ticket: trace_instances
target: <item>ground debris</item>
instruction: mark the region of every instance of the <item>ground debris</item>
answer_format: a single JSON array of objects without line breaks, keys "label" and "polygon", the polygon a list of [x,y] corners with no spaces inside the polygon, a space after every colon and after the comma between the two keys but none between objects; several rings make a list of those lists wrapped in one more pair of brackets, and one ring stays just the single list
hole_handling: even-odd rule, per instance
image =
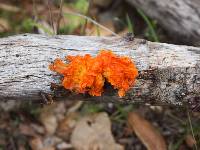
[{"label": "ground debris", "polygon": [[147,148],[149,150],[167,150],[167,147],[165,141],[163,137],[155,128],[152,124],[137,113],[135,112],[130,112],[128,116],[128,122],[130,126],[138,137],[143,143]]},{"label": "ground debris", "polygon": [[116,143],[112,135],[111,130],[111,123],[107,114],[105,113],[99,113],[94,115],[84,117],[81,119],[80,119],[75,128],[72,134],[71,141],[71,142],[75,149],[80,150],[89,150],[87,149],[94,150],[108,150],[106,149],[113,150],[121,150],[125,149],[120,145]]}]

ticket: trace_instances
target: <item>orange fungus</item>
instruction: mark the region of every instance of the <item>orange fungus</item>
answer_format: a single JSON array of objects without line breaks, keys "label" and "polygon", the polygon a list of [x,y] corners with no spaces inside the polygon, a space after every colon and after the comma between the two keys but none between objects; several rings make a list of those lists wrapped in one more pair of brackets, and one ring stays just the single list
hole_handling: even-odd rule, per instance
[{"label": "orange fungus", "polygon": [[92,55],[87,54],[84,56],[67,56],[66,59],[69,63],[64,63],[61,59],[57,59],[49,66],[50,70],[54,71],[62,75],[63,75],[62,85],[67,89],[80,93],[84,93],[88,92],[91,96],[101,96],[103,89],[105,81],[109,82],[115,89],[118,89],[118,94],[120,97],[124,96],[126,91],[132,86],[134,85],[136,77],[138,76],[138,71],[135,65],[131,59],[127,57],[123,56],[119,56],[115,55],[112,51],[106,50],[101,50],[99,54],[95,57],[90,56]]}]

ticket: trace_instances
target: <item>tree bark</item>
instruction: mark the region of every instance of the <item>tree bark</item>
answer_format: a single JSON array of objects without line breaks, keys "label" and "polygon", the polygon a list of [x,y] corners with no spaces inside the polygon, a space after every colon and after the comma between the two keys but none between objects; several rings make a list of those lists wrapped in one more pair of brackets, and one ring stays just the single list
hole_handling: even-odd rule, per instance
[{"label": "tree bark", "polygon": [[192,44],[199,45],[200,38],[200,1],[198,0],[125,0],[128,2],[136,8],[139,8],[143,10],[145,14],[157,20],[159,24],[163,26],[172,36],[173,37],[178,37],[179,41],[187,42]]},{"label": "tree bark", "polygon": [[[145,103],[181,105],[185,103],[191,107],[195,107],[199,104],[200,94],[200,48],[185,46],[181,46],[169,44],[149,42],[142,39],[136,39],[117,37],[97,37],[64,35],[54,36],[49,36],[30,34],[24,34],[0,39],[0,100],[39,100],[44,96],[40,94],[42,93],[50,94],[55,99],[64,98],[73,100],[79,98],[83,100],[88,100],[113,101],[115,102],[120,101],[131,103],[137,102]],[[61,91],[52,91],[50,88],[51,83],[59,83],[59,76],[48,69],[49,64],[56,58],[59,57],[63,58],[67,55],[79,55],[90,54],[94,56],[97,54],[100,49],[111,49],[115,53],[119,55],[127,55],[133,59],[139,71],[139,76],[135,84],[123,98],[118,98],[117,93],[113,91],[111,92],[106,92],[100,97],[92,97],[85,95],[72,95],[74,94]]]}]

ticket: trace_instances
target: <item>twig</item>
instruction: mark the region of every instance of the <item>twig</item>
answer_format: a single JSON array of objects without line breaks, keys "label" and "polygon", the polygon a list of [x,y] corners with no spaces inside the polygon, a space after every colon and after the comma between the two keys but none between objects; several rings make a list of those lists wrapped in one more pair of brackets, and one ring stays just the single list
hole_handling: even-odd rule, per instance
[{"label": "twig", "polygon": [[59,14],[57,22],[57,25],[56,30],[58,34],[58,31],[60,27],[60,22],[63,16],[62,15],[62,10],[63,4],[63,0],[60,0]]},{"label": "twig", "polygon": [[33,6],[33,10],[34,18],[35,22],[37,19],[37,15],[38,17],[37,13],[36,4],[35,0],[32,0]]},{"label": "twig", "polygon": [[89,17],[76,12],[67,11],[69,12],[66,12],[65,11],[64,16],[66,16],[65,13],[78,16],[86,19],[94,24],[107,31],[111,33],[112,33],[112,35],[119,37],[120,37],[120,36],[111,30],[102,25]]},{"label": "twig", "polygon": [[49,0],[48,1],[48,8],[50,17],[50,21],[54,34],[56,34],[53,23],[52,14],[51,8],[49,2]]},{"label": "twig", "polygon": [[[193,139],[196,141],[194,134],[194,133],[191,120],[190,114],[188,108],[187,110],[187,114],[190,128],[192,135]],[[194,145],[196,150],[198,150],[197,144],[195,143]]]}]

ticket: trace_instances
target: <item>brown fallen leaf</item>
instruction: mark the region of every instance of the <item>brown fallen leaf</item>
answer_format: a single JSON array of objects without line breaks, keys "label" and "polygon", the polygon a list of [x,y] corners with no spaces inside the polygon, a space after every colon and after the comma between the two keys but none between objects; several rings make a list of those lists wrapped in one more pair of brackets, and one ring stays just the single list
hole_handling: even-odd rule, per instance
[{"label": "brown fallen leaf", "polygon": [[0,145],[6,145],[6,141],[5,138],[0,138]]},{"label": "brown fallen leaf", "polygon": [[10,30],[11,28],[9,23],[6,19],[2,18],[0,18],[0,32],[6,32]]},{"label": "brown fallen leaf", "polygon": [[76,101],[78,102],[74,102],[74,104],[68,108],[67,112],[68,114],[71,113],[77,112],[78,109],[83,105],[83,101]]},{"label": "brown fallen leaf", "polygon": [[24,145],[18,145],[18,150],[26,150],[26,149]]},{"label": "brown fallen leaf", "polygon": [[107,114],[105,113],[100,113],[93,115],[84,117],[82,118],[78,121],[74,130],[71,137],[71,143],[76,150],[119,150],[123,150],[124,148],[120,145],[116,143],[112,135],[111,130],[111,123]]},{"label": "brown fallen leaf", "polygon": [[20,11],[20,8],[13,5],[3,4],[5,3],[0,3],[0,9],[4,11],[6,11],[15,12],[15,13]]},{"label": "brown fallen leaf", "polygon": [[94,0],[91,2],[95,5],[105,8],[109,6],[112,2],[112,0]]},{"label": "brown fallen leaf", "polygon": [[62,139],[68,140],[75,126],[77,121],[76,121],[78,117],[78,114],[74,113],[69,113],[69,114],[65,116],[63,120],[60,121],[57,128],[57,132],[56,132],[58,136],[64,138]]},{"label": "brown fallen leaf", "polygon": [[47,110],[49,111],[42,111],[39,117],[40,122],[43,124],[47,133],[47,134],[51,135],[55,133],[58,123],[57,122],[57,118],[55,114],[51,111]]},{"label": "brown fallen leaf", "polygon": [[33,128],[28,124],[22,124],[22,122],[19,126],[20,133],[21,133],[27,136],[32,136],[32,137],[36,136],[36,134]]},{"label": "brown fallen leaf", "polygon": [[43,134],[45,133],[45,128],[44,130],[43,126],[33,123],[31,123],[30,126],[36,133]]},{"label": "brown fallen leaf", "polygon": [[57,149],[55,148],[58,143],[62,142],[62,140],[58,138],[53,136],[49,137],[45,137],[45,138],[43,137],[37,136],[29,140],[29,144],[32,150],[53,150]]},{"label": "brown fallen leaf", "polygon": [[44,145],[42,139],[39,137],[36,137],[32,138],[29,142],[29,144],[32,150],[55,150],[55,148],[54,147],[50,145],[48,146]]},{"label": "brown fallen leaf", "polygon": [[132,129],[138,137],[141,140],[148,150],[167,150],[167,147],[165,141],[163,137],[155,128],[152,124],[137,113],[135,112],[130,112],[128,116],[128,123]]},{"label": "brown fallen leaf", "polygon": [[41,138],[37,137],[34,138],[29,141],[30,147],[34,150],[41,150],[43,148],[43,144]]},{"label": "brown fallen leaf", "polygon": [[[113,34],[107,30],[104,29],[98,26],[93,24],[91,28],[88,30],[86,30],[86,35],[93,36],[98,36],[99,33],[99,36],[110,36]],[[114,25],[112,21],[109,21],[104,23],[99,23],[110,30],[114,32]]]},{"label": "brown fallen leaf", "polygon": [[47,133],[47,134],[52,135],[54,134],[57,128],[58,124],[58,122],[64,118],[64,114],[66,111],[66,110],[63,103],[53,103],[55,104],[48,105],[41,109],[41,112],[38,119],[39,119],[40,123],[41,122],[45,129]]},{"label": "brown fallen leaf", "polygon": [[130,29],[126,28],[124,29],[117,34],[121,36],[127,35],[126,34],[130,31],[128,30]]},{"label": "brown fallen leaf", "polygon": [[188,147],[193,148],[196,143],[196,141],[193,137],[193,136],[189,134],[185,137],[185,141]]},{"label": "brown fallen leaf", "polygon": [[64,142],[63,142],[59,144],[55,147],[59,150],[63,150],[72,149],[73,148],[71,144]]}]

